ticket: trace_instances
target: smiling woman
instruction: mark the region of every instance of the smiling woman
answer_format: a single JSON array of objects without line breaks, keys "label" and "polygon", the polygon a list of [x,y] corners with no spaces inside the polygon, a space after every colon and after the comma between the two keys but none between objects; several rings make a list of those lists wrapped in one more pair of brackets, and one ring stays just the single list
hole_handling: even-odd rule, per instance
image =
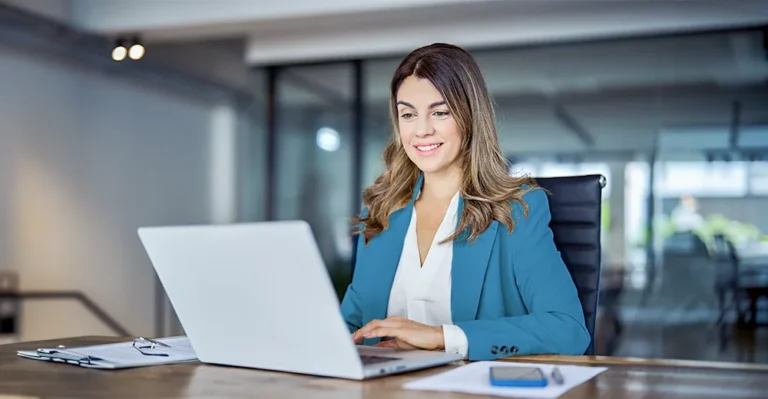
[{"label": "smiling woman", "polygon": [[547,197],[532,179],[511,177],[499,147],[493,108],[483,77],[473,57],[463,49],[449,44],[435,44],[414,50],[399,66],[390,84],[390,104],[393,134],[384,152],[386,169],[363,194],[364,209],[359,219],[359,241],[355,273],[342,302],[342,312],[355,342],[382,346],[450,351],[472,360],[492,359],[505,356],[543,353],[583,354],[591,341],[574,284],[555,246],[549,223],[551,218]]},{"label": "smiling woman", "polygon": [[[398,127],[405,151],[420,170],[431,173],[438,172],[445,166],[459,167],[454,161],[458,158],[461,142],[461,133],[457,123],[451,116],[446,102],[441,100],[442,96],[438,90],[426,79],[421,79],[411,75],[403,81],[397,97],[411,101],[398,100],[396,104],[399,116]],[[418,118],[419,114],[426,117]]]}]

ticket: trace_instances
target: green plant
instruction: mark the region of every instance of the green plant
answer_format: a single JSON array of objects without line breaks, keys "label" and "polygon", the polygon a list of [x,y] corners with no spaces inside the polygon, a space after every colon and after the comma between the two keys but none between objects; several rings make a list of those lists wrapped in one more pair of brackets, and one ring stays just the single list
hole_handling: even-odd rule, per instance
[{"label": "green plant", "polygon": [[610,204],[605,199],[601,204],[601,230],[605,231],[609,230],[611,225],[611,211]]},{"label": "green plant", "polygon": [[737,242],[747,240],[760,240],[763,235],[756,226],[732,220],[721,214],[712,214],[707,217],[705,223],[698,229],[694,231],[703,241],[709,245],[713,242],[715,235],[720,234],[724,235],[726,239],[732,242]]}]

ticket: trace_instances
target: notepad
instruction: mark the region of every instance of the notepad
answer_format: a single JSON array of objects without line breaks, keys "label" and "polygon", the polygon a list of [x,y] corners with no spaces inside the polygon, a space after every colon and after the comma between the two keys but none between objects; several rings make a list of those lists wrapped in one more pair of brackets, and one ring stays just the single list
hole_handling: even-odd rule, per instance
[{"label": "notepad", "polygon": [[159,338],[155,340],[166,344],[170,347],[158,347],[151,352],[164,354],[168,356],[160,356],[146,355],[134,347],[132,341],[126,342],[77,347],[55,348],[39,348],[35,350],[18,351],[17,355],[29,359],[58,362],[76,365],[84,367],[102,369],[119,369],[159,365],[194,361],[198,360],[194,350],[186,336]]},{"label": "notepad", "polygon": [[[540,398],[544,399],[557,398],[577,386],[593,378],[606,370],[606,367],[596,367],[565,365],[557,365],[534,363],[525,363],[493,361],[483,361],[469,364],[438,374],[406,383],[403,387],[406,389],[455,392],[490,395],[519,398]],[[499,387],[490,385],[489,379],[490,367],[539,367],[546,375],[550,375],[553,368],[558,367],[564,379],[564,384],[558,385],[550,381],[546,387]]]}]

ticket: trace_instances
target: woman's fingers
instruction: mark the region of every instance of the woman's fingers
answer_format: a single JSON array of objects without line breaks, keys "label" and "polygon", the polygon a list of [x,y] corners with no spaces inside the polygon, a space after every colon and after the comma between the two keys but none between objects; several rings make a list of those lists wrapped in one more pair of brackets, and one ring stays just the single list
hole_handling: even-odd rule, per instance
[{"label": "woman's fingers", "polygon": [[395,340],[384,340],[375,345],[377,347],[395,348],[399,348],[398,342]]},{"label": "woman's fingers", "polygon": [[372,331],[378,328],[398,328],[404,323],[404,319],[397,317],[392,317],[382,320],[373,320],[353,334],[353,340],[356,341],[363,338],[371,338],[376,336],[370,335]]},{"label": "woman's fingers", "polygon": [[367,332],[364,336],[366,338],[389,337],[397,338],[399,334],[399,330],[395,328],[379,327],[371,330]]},{"label": "woman's fingers", "polygon": [[430,350],[442,347],[442,330],[438,337],[437,329],[443,330],[439,327],[433,327],[398,317],[392,317],[382,320],[373,320],[361,328],[353,334],[353,339],[356,343],[364,338],[394,338],[393,343],[382,343],[376,346],[403,348],[418,348]]},{"label": "woman's fingers", "polygon": [[373,320],[355,332],[352,337],[353,341],[358,341],[363,339],[364,338],[364,334],[376,326],[377,326],[380,320]]},{"label": "woman's fingers", "polygon": [[388,340],[382,341],[374,346],[380,347],[400,349],[409,350],[418,349],[418,348],[406,342],[401,339],[392,339]]}]

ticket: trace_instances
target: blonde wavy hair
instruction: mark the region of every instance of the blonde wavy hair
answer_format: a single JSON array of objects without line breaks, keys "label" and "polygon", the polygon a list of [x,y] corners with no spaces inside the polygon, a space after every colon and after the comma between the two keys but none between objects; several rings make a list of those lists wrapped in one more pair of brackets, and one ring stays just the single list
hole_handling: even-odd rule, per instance
[{"label": "blonde wavy hair", "polygon": [[467,232],[466,239],[473,241],[496,220],[506,226],[511,234],[514,227],[511,202],[516,201],[521,204],[526,218],[529,210],[522,195],[537,187],[532,177],[510,177],[507,163],[501,152],[495,122],[495,113],[484,79],[474,58],[466,51],[453,45],[437,43],[416,49],[403,60],[394,74],[390,87],[390,116],[393,127],[393,134],[384,151],[385,170],[363,194],[363,203],[368,211],[354,220],[363,227],[357,232],[363,235],[365,244],[388,227],[389,215],[409,204],[421,172],[409,158],[402,145],[398,129],[397,94],[400,86],[407,77],[412,76],[429,80],[442,95],[462,134],[462,142],[459,158],[463,175],[460,192],[465,203],[456,232],[442,242],[452,241]]}]

